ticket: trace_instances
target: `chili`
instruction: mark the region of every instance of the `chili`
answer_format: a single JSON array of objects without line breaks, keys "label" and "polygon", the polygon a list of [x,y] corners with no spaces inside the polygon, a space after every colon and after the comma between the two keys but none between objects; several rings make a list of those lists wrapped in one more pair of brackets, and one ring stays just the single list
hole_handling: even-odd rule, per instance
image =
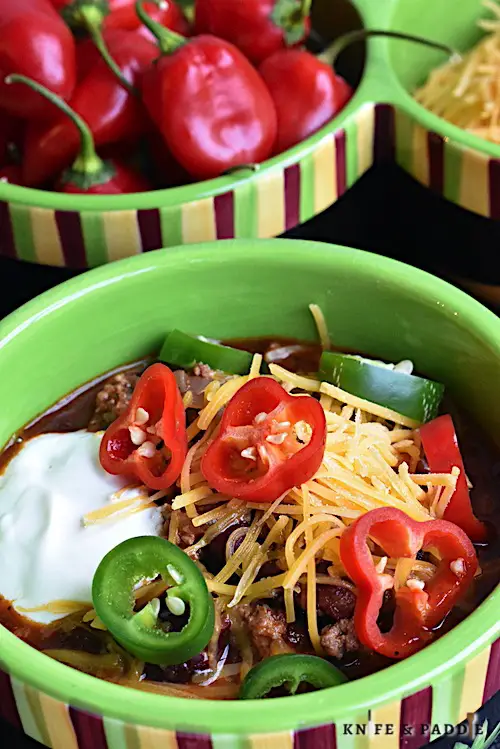
[{"label": "chili", "polygon": [[444,391],[444,386],[439,383],[393,369],[382,363],[375,362],[361,357],[333,352],[323,352],[320,362],[320,377],[354,395],[400,413],[420,423],[428,421],[436,416]]},{"label": "chili", "polygon": [[195,0],[195,29],[198,34],[211,34],[231,42],[243,52],[247,58],[257,65],[272,54],[282,49],[302,43],[308,36],[311,28],[310,13],[311,0],[237,0]]},{"label": "chili", "polygon": [[[156,536],[145,536],[127,540],[110,551],[100,563],[93,578],[92,593],[93,604],[97,614],[113,636],[128,652],[145,662],[160,665],[173,665],[183,663],[203,650],[213,634],[215,618],[213,601],[202,574],[194,562],[180,549],[166,540]],[[181,631],[168,631],[159,620],[160,600],[156,599],[150,602],[139,612],[134,612],[134,592],[142,582],[154,579],[160,576],[166,585],[166,606],[174,616],[182,616],[189,606],[189,619]]]},{"label": "chili", "polygon": [[[348,575],[357,587],[357,596],[354,620],[357,635],[362,644],[390,658],[404,658],[420,650],[432,637],[432,628],[438,625],[467,591],[477,569],[477,557],[473,546],[466,534],[457,526],[445,520],[415,521],[399,509],[384,507],[367,512],[345,530],[340,538],[340,558]],[[424,586],[406,584],[395,591],[396,607],[391,630],[383,634],[377,622],[385,591],[394,588],[394,579],[391,575],[377,572],[367,540],[372,539],[390,557],[415,559],[418,551],[432,548],[439,556],[436,573]]]},{"label": "chili", "polygon": [[308,395],[290,396],[279,383],[267,377],[260,377],[249,381],[235,394],[226,407],[222,419],[219,433],[206,451],[201,462],[201,471],[211,486],[220,492],[229,496],[257,502],[271,502],[287,491],[306,482],[314,476],[322,463],[326,439],[326,422],[324,412],[318,401]]},{"label": "chili", "polygon": [[136,386],[128,408],[106,431],[101,442],[100,459],[102,467],[109,473],[116,475],[128,475],[136,478],[151,489],[166,489],[174,483],[180,474],[187,451],[187,442],[184,405],[174,375],[168,367],[160,362],[151,366],[144,372]]},{"label": "chili", "polygon": [[212,341],[189,335],[178,330],[172,330],[167,336],[159,355],[160,360],[178,367],[189,370],[194,368],[196,364],[203,363],[216,370],[231,374],[244,374],[248,372],[252,361],[252,356],[249,352],[216,343]]},{"label": "chili", "polygon": [[296,693],[301,684],[308,684],[317,689],[322,689],[337,686],[348,681],[344,674],[326,660],[316,656],[297,654],[282,654],[267,658],[252,668],[245,677],[239,693],[239,699],[257,699],[264,698],[273,689],[283,687],[292,695]]},{"label": "chili", "polygon": [[143,75],[142,92],[144,103],[173,156],[191,176],[200,180],[216,177],[230,169],[254,162],[261,162],[271,155],[276,136],[276,113],[270,94],[258,73],[238,49],[226,41],[207,35],[187,39],[163,28],[147,16],[140,1],[137,6],[142,20],[158,39],[161,55],[154,65]]},{"label": "chili", "polygon": [[485,542],[487,535],[486,526],[476,518],[473,512],[462,455],[460,451],[452,417],[447,414],[437,418],[420,428],[420,434],[423,448],[430,470],[437,473],[448,472],[455,466],[460,469],[455,491],[444,512],[443,518],[460,526],[474,542]]},{"label": "chili", "polygon": [[0,52],[0,107],[10,115],[26,119],[50,118],[53,114],[53,110],[47,102],[35,92],[21,90],[16,86],[9,86],[3,81],[10,73],[19,73],[31,78],[66,100],[70,98],[74,90],[76,79],[75,44],[70,31],[47,0],[2,0],[0,16],[0,38],[2,42]]}]

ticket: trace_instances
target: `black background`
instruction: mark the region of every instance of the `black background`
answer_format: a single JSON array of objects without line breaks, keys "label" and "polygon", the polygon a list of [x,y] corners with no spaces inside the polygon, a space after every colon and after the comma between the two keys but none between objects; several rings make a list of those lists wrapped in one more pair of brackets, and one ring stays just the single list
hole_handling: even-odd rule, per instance
[{"label": "black background", "polygon": [[[336,243],[384,254],[441,275],[445,273],[466,276],[488,283],[500,282],[500,224],[469,214],[424,190],[394,165],[373,168],[337,203],[318,217],[288,233],[290,237]],[[2,259],[0,263],[0,318],[43,291],[72,276],[75,272],[20,263]],[[40,746],[0,721],[0,749],[35,749]],[[500,721],[500,693],[480,712],[481,719],[487,718],[492,728]],[[434,749],[451,749],[457,739],[439,739],[432,745]],[[494,745],[500,749],[500,739]]]}]

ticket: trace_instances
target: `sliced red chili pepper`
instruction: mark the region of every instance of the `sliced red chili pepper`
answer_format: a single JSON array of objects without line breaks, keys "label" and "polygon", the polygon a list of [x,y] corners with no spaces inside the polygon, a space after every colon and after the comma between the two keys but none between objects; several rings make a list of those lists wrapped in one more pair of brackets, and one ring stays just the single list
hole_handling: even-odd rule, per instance
[{"label": "sliced red chili pepper", "polygon": [[[357,598],[354,619],[357,636],[364,645],[390,658],[404,658],[420,650],[432,637],[431,629],[438,624],[465,593],[471,583],[477,568],[477,559],[474,547],[468,537],[458,526],[445,520],[415,521],[400,510],[393,508],[380,508],[366,513],[345,530],[340,539],[340,557],[347,573],[357,587]],[[384,592],[393,587],[394,577],[376,571],[371,552],[367,544],[369,538],[376,542],[388,556],[395,558],[415,558],[418,550],[430,548],[437,551],[440,559],[435,575],[423,588],[406,584],[395,591],[396,605],[393,624],[389,632],[382,633],[376,621],[383,602]]]},{"label": "sliced red chili pepper", "polygon": [[148,487],[154,489],[165,489],[171,486],[179,476],[187,453],[187,441],[185,421],[185,412],[180,393],[173,372],[164,364],[156,363],[145,371],[137,384],[128,408],[105,432],[100,447],[100,461],[103,468],[113,475],[125,475],[137,478]]},{"label": "sliced red chili pepper", "polygon": [[308,481],[317,472],[323,459],[326,437],[326,422],[324,412],[318,401],[311,396],[291,396],[276,381],[266,377],[260,377],[249,381],[235,394],[226,407],[221,423],[219,435],[208,448],[202,459],[201,470],[210,485],[220,492],[230,496],[257,502],[272,502],[285,492]]},{"label": "sliced red chili pepper", "polygon": [[442,473],[448,473],[455,466],[460,469],[455,491],[443,515],[444,519],[454,523],[464,530],[471,539],[476,542],[482,542],[486,540],[487,534],[486,526],[476,518],[473,512],[463,461],[458,444],[457,436],[451,416],[447,414],[437,418],[421,427],[419,431],[421,436],[423,449],[431,472]]}]

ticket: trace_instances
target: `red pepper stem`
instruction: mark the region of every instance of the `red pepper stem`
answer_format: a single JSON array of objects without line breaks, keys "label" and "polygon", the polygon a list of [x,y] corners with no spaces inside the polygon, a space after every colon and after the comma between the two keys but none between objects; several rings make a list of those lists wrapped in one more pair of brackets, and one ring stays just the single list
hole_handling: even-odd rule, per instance
[{"label": "red pepper stem", "polygon": [[16,83],[24,84],[44,97],[61,111],[68,116],[79,131],[81,144],[80,152],[72,167],[72,171],[81,174],[90,175],[102,172],[106,167],[105,163],[96,153],[93,135],[89,127],[84,121],[65,101],[42,85],[27,77],[19,74],[12,74],[5,78],[5,83],[9,84]]},{"label": "red pepper stem", "polygon": [[456,50],[445,44],[422,37],[410,34],[394,31],[374,29],[362,29],[347,33],[336,40],[322,53],[318,57],[318,59],[328,64],[333,65],[339,56],[347,47],[356,42],[365,40],[375,37],[383,37],[412,42],[433,48],[449,55],[450,59],[461,59],[461,55]]},{"label": "red pepper stem", "polygon": [[104,61],[123,87],[131,94],[138,95],[137,91],[123,75],[121,70],[111,55],[104,40],[102,32],[102,12],[96,7],[84,5],[78,10],[79,19],[86,29]]},{"label": "red pepper stem", "polygon": [[[136,5],[136,13],[141,21],[155,37],[158,42],[159,49],[163,54],[168,55],[174,52],[182,46],[187,43],[187,39],[181,35],[168,29],[150,17],[144,8],[143,0],[137,0]],[[161,5],[161,0],[152,0],[159,6]]]}]

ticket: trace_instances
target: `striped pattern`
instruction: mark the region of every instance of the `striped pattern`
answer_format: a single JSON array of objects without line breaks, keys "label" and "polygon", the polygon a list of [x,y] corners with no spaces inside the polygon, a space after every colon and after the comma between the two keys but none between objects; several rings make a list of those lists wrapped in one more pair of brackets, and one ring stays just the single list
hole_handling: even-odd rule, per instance
[{"label": "striped pattern", "polygon": [[315,147],[299,161],[288,166],[257,172],[237,185],[234,190],[179,205],[142,210],[86,212],[52,210],[14,203],[0,202],[0,255],[32,262],[78,269],[92,267],[139,253],[165,247],[219,239],[246,238],[264,238],[276,236],[310,219],[330,206],[373,164],[375,156],[382,150],[380,138],[384,131],[383,122],[377,121],[374,104],[367,104],[351,116],[344,128],[325,135]]},{"label": "striped pattern", "polygon": [[[500,215],[500,163],[483,153],[463,146],[458,142],[425,129],[404,112],[399,110],[394,113],[394,130],[392,135],[395,147],[394,152],[396,162],[422,184],[452,202],[481,216],[498,219]],[[386,123],[387,140],[390,141],[391,136]]]},{"label": "striped pattern", "polygon": [[203,736],[169,730],[123,723],[114,719],[92,715],[67,705],[0,671],[0,716],[39,742],[53,749],[418,749],[444,732],[445,725],[456,725],[475,712],[500,689],[500,638],[466,663],[447,671],[442,678],[420,691],[374,709],[369,712],[342,716],[338,723],[309,729],[272,734],[258,734],[246,736],[215,735]]}]

